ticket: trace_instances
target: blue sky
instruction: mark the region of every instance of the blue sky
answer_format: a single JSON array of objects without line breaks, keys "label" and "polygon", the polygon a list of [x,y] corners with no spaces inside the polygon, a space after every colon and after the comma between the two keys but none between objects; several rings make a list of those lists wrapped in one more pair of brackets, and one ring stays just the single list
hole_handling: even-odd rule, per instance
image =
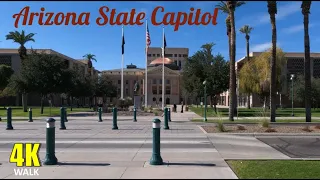
[{"label": "blue sky", "polygon": [[[189,12],[190,7],[200,8],[202,12],[213,12],[215,5],[219,2],[203,2],[199,1],[189,2],[100,2],[7,2],[2,1],[0,4],[0,11],[2,14],[0,17],[0,48],[18,48],[18,45],[10,41],[5,40],[5,35],[10,31],[16,30],[37,33],[35,36],[36,43],[31,42],[26,44],[26,48],[49,48],[55,50],[73,58],[80,59],[84,54],[91,53],[96,55],[98,62],[94,62],[94,66],[99,70],[113,69],[121,67],[121,26],[96,26],[95,19],[100,16],[98,11],[101,6],[107,6],[120,12],[127,12],[134,8],[139,12],[146,12],[149,19],[153,10],[156,6],[163,6],[166,12]],[[228,42],[226,34],[225,15],[219,11],[216,27],[212,25],[202,26],[193,26],[185,25],[180,27],[178,31],[174,31],[172,26],[165,26],[167,47],[188,47],[190,50],[190,56],[200,48],[202,44],[213,42],[215,43],[214,50],[214,54],[221,53],[228,61]],[[246,55],[246,44],[244,35],[240,34],[239,30],[243,25],[247,24],[255,28],[252,32],[250,41],[251,45],[251,51],[262,51],[270,47],[271,37],[271,27],[266,2],[246,2],[248,3],[236,10],[237,45],[236,58],[239,59]],[[288,1],[286,2],[278,2],[277,27],[277,34],[279,46],[286,51],[293,52],[303,52],[304,48],[303,39],[303,18],[300,7],[301,2]],[[30,6],[32,12],[40,12],[40,8],[44,7],[47,12],[75,12],[79,15],[82,11],[91,13],[89,26],[38,26],[35,19],[33,26],[22,26],[20,21],[18,29],[14,27],[15,20],[12,15],[20,12],[24,6]],[[144,53],[145,43],[145,25],[125,26],[125,54],[124,59],[126,65],[132,63],[140,67],[145,67],[145,57]],[[320,14],[316,9],[320,8],[320,3],[313,1],[312,4],[310,18],[310,30],[311,52],[320,52],[320,38],[316,31],[320,28],[320,23],[318,18]],[[151,47],[160,47],[162,43],[162,26],[154,26],[149,22],[149,29],[152,42]],[[157,19],[163,18],[163,13],[158,15]]]}]

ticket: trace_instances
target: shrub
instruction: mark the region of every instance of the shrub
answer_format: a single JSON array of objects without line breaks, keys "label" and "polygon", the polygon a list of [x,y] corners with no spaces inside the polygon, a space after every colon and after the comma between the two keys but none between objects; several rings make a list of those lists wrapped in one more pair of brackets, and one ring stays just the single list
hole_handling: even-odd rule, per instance
[{"label": "shrub", "polygon": [[306,126],[301,130],[308,132],[312,132],[312,129],[311,131],[310,126]]},{"label": "shrub", "polygon": [[316,129],[320,129],[320,125],[316,125],[314,128]]},{"label": "shrub", "polygon": [[243,125],[238,124],[237,127],[238,130],[246,130],[245,126]]},{"label": "shrub", "polygon": [[159,112],[158,111],[154,111],[154,115],[157,116],[159,115]]},{"label": "shrub", "polygon": [[273,128],[270,127],[266,129],[265,132],[278,132]]},{"label": "shrub", "polygon": [[219,120],[217,124],[218,130],[221,132],[226,132],[227,131],[224,125],[222,120]]},{"label": "shrub", "polygon": [[262,123],[262,127],[269,128],[270,122],[266,119],[264,119]]}]

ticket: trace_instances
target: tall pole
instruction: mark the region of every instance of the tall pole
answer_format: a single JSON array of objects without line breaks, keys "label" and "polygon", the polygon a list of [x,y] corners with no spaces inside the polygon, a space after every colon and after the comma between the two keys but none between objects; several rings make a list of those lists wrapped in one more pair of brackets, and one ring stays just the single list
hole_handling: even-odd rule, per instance
[{"label": "tall pole", "polygon": [[206,83],[204,83],[204,105],[205,103],[204,107],[205,105],[204,110],[204,120],[206,123],[207,119],[207,115],[206,117],[207,109],[207,96],[206,91],[207,87],[206,89]]},{"label": "tall pole", "polygon": [[[148,46],[149,45],[146,44],[145,60],[146,62],[145,67],[146,65],[145,70],[145,92],[144,90],[145,98],[145,110],[147,107],[147,91],[148,93],[147,88],[147,83],[148,85],[147,80],[147,70],[148,64],[147,59],[148,55],[147,57],[148,49],[147,45]],[[146,33],[147,35],[147,25],[148,23],[146,18],[146,20]],[[148,39],[146,35],[146,43],[147,43],[147,39]]]},{"label": "tall pole", "polygon": [[[123,99],[123,94],[124,96],[123,92],[123,88],[124,84],[123,79],[123,70],[124,66],[123,68],[124,64],[124,54],[122,54],[122,63],[121,67],[122,65],[121,72],[121,99]],[[122,38],[124,35],[124,30],[122,25]]]},{"label": "tall pole", "polygon": [[163,58],[162,69],[162,110],[164,110],[164,84],[165,86],[164,80],[165,82],[164,75],[164,63],[165,57],[163,56],[165,56],[164,52],[165,54],[164,50],[165,46],[164,48],[164,26],[163,28],[163,43],[162,54]]},{"label": "tall pole", "polygon": [[293,91],[294,93],[293,88],[293,82],[294,78],[293,77],[295,76],[291,75],[292,85],[292,116],[294,116],[294,112],[293,107],[294,102],[293,97],[294,99]]}]

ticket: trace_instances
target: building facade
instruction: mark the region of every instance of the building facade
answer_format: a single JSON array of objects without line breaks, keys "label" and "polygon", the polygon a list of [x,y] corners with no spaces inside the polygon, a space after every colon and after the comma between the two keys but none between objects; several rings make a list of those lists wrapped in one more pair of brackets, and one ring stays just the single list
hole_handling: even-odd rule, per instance
[{"label": "building facade", "polygon": [[[300,52],[285,52],[285,57],[287,58],[287,62],[282,69],[282,73],[286,76],[286,81],[283,82],[281,92],[277,92],[277,105],[281,105],[283,107],[291,107],[291,102],[288,97],[289,93],[288,93],[291,87],[291,82],[290,78],[292,74],[296,76],[299,74],[304,74],[304,52],[298,53]],[[320,53],[310,53],[311,59],[311,76],[315,78],[320,78]],[[253,93],[250,97],[250,103],[251,107],[263,107],[263,99],[261,99],[259,95]],[[219,104],[229,106],[229,92],[225,92],[220,95]],[[238,106],[247,106],[247,96],[241,93],[238,97]],[[245,56],[236,62],[236,73],[239,73],[243,64],[248,60]],[[262,54],[264,52],[251,52],[249,55],[250,58],[256,57]],[[304,107],[304,104],[295,104],[295,107]],[[238,88],[237,91],[238,93]]]},{"label": "building facade", "polygon": [[[124,97],[129,97],[134,98],[134,86],[137,81],[140,85],[140,89],[137,95],[139,96],[143,106],[145,101],[145,93],[147,93],[147,102],[148,106],[157,107],[162,107],[162,75],[163,67],[162,69],[163,59],[161,56],[161,48],[157,48],[151,47],[148,51],[148,55],[147,60],[148,64],[147,69],[147,90],[145,90],[145,68],[138,68],[134,65],[128,65],[124,70],[124,91]],[[181,92],[181,72],[186,60],[187,60],[189,51],[188,48],[166,48],[166,53],[164,63],[165,64],[164,71],[165,76],[164,101],[164,105],[175,104],[180,104],[183,99]],[[110,103],[116,103],[117,99],[119,99],[121,94],[121,69],[114,69],[110,70],[102,71],[102,73],[107,75],[112,79],[113,84],[117,86],[117,97],[110,99]]]},{"label": "building facade", "polygon": [[[62,58],[63,58],[68,68],[77,69],[83,72],[83,74],[88,74],[90,69],[88,69],[87,60],[82,60],[84,59],[78,60],[74,59],[56,51],[49,49],[32,49],[38,53],[43,53],[57,55]],[[21,70],[21,60],[18,53],[18,49],[0,49],[0,64],[11,66],[14,71],[14,73],[19,73]],[[18,95],[14,97],[10,97],[0,98],[0,105],[22,106],[21,95]],[[39,106],[40,104],[40,97],[38,94],[30,93],[27,98],[28,100],[28,105],[31,106]],[[60,99],[63,99],[59,96],[61,95],[55,95],[52,100],[53,106],[60,106],[65,103]],[[91,72],[93,78],[98,78],[99,71],[93,68],[92,67]],[[86,98],[87,99],[82,99],[79,101],[83,101],[82,104],[88,104],[88,99]],[[29,48],[27,51],[28,54],[32,52]],[[46,106],[50,102],[44,102]]]}]

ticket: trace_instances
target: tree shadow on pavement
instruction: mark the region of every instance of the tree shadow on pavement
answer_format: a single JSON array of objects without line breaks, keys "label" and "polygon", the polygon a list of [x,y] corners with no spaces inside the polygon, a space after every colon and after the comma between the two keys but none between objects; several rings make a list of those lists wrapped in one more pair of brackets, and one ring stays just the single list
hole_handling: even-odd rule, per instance
[{"label": "tree shadow on pavement", "polygon": [[67,129],[70,130],[92,130],[90,129]]},{"label": "tree shadow on pavement", "polygon": [[108,166],[111,164],[107,163],[86,163],[78,162],[80,163],[72,162],[58,162],[58,165],[61,166]]}]

